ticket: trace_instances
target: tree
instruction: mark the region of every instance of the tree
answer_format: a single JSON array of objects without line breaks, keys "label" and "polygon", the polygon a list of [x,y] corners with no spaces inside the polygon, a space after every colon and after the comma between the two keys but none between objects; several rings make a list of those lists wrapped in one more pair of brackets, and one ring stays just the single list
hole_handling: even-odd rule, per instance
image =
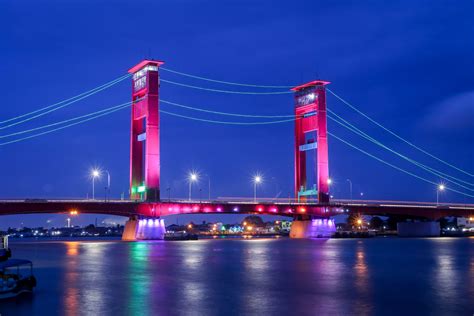
[{"label": "tree", "polygon": [[245,217],[242,223],[243,226],[243,222],[246,222],[247,225],[250,225],[254,227],[260,227],[264,226],[264,223],[260,216],[252,215]]},{"label": "tree", "polygon": [[380,217],[376,216],[373,216],[370,221],[370,227],[374,229],[379,229],[383,226],[384,222],[383,221]]}]

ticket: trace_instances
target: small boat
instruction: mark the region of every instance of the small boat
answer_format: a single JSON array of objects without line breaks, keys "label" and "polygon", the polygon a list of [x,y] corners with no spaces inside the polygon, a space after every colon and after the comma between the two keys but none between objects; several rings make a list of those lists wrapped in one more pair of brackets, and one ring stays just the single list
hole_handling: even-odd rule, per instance
[{"label": "small boat", "polygon": [[36,285],[36,280],[33,274],[33,266],[32,261],[20,259],[10,259],[0,263],[0,299],[5,299],[12,298],[25,293],[32,293],[33,289]]}]

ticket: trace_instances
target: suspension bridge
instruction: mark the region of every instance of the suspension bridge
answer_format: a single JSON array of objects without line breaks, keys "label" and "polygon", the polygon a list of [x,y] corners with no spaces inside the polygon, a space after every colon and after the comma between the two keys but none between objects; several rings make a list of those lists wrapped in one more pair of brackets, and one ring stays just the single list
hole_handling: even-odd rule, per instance
[{"label": "suspension bridge", "polygon": [[[294,219],[290,236],[296,238],[327,236],[336,230],[332,216],[354,212],[371,215],[404,215],[433,221],[446,216],[474,216],[474,204],[434,203],[398,201],[346,200],[331,199],[329,171],[328,136],[387,166],[434,187],[474,199],[474,183],[467,180],[474,178],[473,174],[446,161],[417,146],[376,121],[327,87],[331,83],[321,80],[316,80],[296,86],[276,86],[247,84],[217,80],[185,73],[163,67],[164,62],[155,60],[143,60],[129,70],[127,74],[83,93],[59,102],[0,122],[0,131],[15,127],[69,106],[126,80],[132,80],[131,101],[72,118],[32,128],[0,135],[0,147],[52,133],[97,119],[125,109],[131,109],[130,152],[130,197],[126,200],[107,199],[103,201],[94,200],[6,199],[0,200],[0,215],[47,213],[89,213],[128,216],[123,239],[127,240],[148,239],[162,239],[164,232],[163,216],[181,214],[261,214],[287,216]],[[160,114],[208,123],[240,126],[291,123],[295,125],[294,170],[294,198],[282,199],[246,199],[193,200],[163,199],[160,181]],[[292,94],[294,102],[294,113],[286,115],[264,115],[226,112],[186,105],[160,98],[161,82],[188,89],[195,89],[224,94],[265,95]],[[326,98],[327,92],[372,123],[408,146],[443,165],[459,175],[440,170],[409,157],[370,135],[327,107]],[[442,180],[447,184],[440,187],[437,181],[401,167],[358,147],[327,129],[327,119],[432,176]],[[211,82],[246,89],[242,91],[218,89],[188,84],[161,78],[162,71],[207,82]],[[161,109],[160,103],[202,113],[243,119],[241,121],[217,120],[181,114]],[[307,162],[314,159],[315,166],[308,171]]]}]

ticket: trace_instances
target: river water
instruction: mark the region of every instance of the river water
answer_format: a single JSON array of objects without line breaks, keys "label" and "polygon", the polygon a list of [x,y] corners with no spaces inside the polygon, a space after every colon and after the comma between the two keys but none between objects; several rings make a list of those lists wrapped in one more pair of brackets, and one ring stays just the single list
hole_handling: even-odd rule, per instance
[{"label": "river water", "polygon": [[16,315],[327,315],[474,315],[474,238],[441,238],[411,239],[393,238],[294,240],[281,238],[277,239],[222,239],[191,241],[122,242],[117,240],[95,241],[10,241],[14,257],[32,259],[38,284],[33,296],[11,302],[0,302],[0,316]]}]

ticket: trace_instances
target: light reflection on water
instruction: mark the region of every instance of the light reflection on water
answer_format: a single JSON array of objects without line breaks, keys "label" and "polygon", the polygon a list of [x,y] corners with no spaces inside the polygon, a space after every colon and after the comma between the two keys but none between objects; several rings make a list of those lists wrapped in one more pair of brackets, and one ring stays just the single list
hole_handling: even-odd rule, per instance
[{"label": "light reflection on water", "polygon": [[474,310],[474,239],[393,239],[340,240],[336,239],[300,240],[279,239],[207,240],[179,242],[125,242],[115,241],[93,242],[78,241],[68,242],[11,242],[15,257],[30,258],[34,260],[38,286],[32,299],[19,302],[0,304],[0,315],[29,315],[33,314],[70,315],[92,314],[97,315],[232,315],[236,314],[265,315],[287,314],[310,315],[341,315],[472,314]]}]

